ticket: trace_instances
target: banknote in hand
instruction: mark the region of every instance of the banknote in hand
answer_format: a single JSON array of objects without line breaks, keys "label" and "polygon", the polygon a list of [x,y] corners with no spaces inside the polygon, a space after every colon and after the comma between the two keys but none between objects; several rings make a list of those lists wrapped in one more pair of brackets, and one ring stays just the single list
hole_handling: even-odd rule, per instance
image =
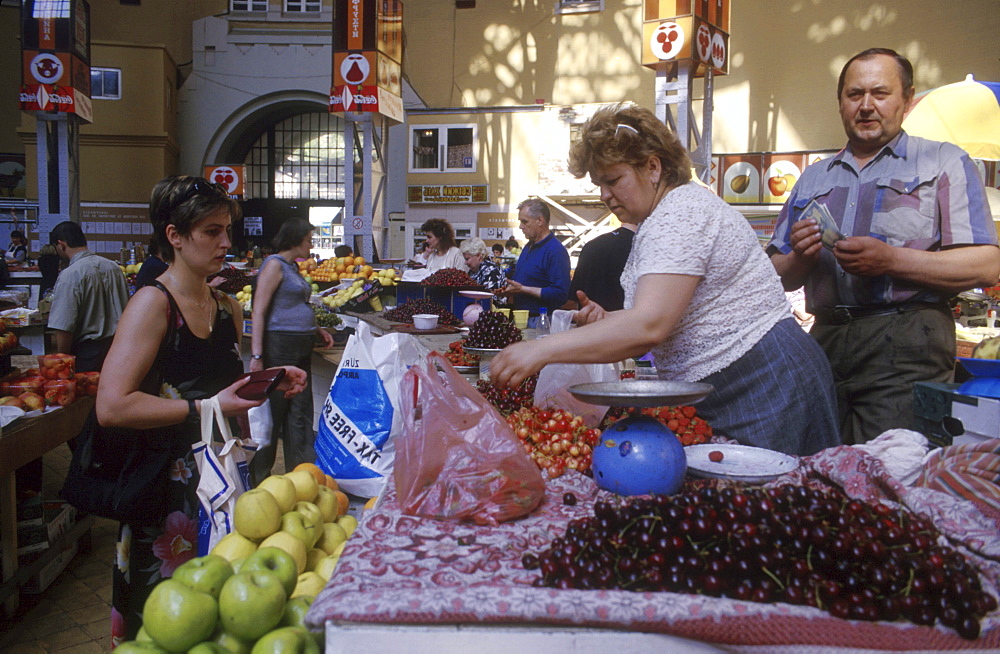
[{"label": "banknote in hand", "polygon": [[800,217],[800,219],[813,219],[819,227],[821,235],[821,240],[824,247],[833,250],[837,241],[847,238],[839,229],[828,209],[829,208],[813,199],[806,207]]}]

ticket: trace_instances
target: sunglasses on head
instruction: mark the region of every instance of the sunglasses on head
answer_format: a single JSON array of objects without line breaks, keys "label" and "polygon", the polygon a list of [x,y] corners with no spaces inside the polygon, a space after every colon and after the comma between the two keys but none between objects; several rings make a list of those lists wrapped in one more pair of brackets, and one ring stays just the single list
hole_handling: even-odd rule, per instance
[{"label": "sunglasses on head", "polygon": [[228,197],[228,191],[222,184],[208,182],[208,179],[196,178],[182,199],[178,201],[178,204],[182,204],[192,198],[200,195],[209,196],[220,194]]}]

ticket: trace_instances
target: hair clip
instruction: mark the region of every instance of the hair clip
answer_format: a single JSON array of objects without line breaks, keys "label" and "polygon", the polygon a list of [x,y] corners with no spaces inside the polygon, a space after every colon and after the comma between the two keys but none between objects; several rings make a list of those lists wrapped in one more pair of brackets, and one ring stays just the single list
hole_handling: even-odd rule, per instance
[{"label": "hair clip", "polygon": [[615,137],[618,136],[621,129],[625,129],[630,131],[638,135],[639,133],[637,129],[629,125],[625,124],[619,123],[616,127]]}]

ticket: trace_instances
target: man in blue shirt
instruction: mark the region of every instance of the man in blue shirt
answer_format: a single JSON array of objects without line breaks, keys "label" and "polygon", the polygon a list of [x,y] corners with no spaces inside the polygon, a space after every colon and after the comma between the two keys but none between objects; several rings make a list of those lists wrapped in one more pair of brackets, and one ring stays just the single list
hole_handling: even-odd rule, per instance
[{"label": "man in blue shirt", "polygon": [[513,274],[508,280],[508,284],[501,293],[514,298],[514,309],[527,309],[532,317],[537,316],[539,307],[546,307],[549,313],[563,306],[567,300],[570,283],[570,261],[568,251],[549,229],[550,215],[548,206],[541,199],[531,198],[518,204],[520,228],[528,241],[520,255]]}]

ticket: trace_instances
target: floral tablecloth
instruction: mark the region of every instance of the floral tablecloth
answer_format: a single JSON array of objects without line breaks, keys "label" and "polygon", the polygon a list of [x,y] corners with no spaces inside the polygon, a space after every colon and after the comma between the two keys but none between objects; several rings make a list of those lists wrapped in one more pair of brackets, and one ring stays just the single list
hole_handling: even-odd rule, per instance
[{"label": "floral tablecloth", "polygon": [[[965,641],[949,628],[920,626],[906,622],[869,622],[840,620],[818,609],[781,603],[767,604],[687,594],[568,590],[532,587],[538,572],[523,569],[521,554],[544,550],[552,539],[563,534],[569,521],[592,514],[594,502],[606,495],[588,478],[574,472],[549,482],[544,502],[527,518],[491,527],[402,516],[391,481],[377,508],[366,512],[356,534],[352,537],[327,588],[318,596],[306,620],[312,628],[321,629],[326,621],[393,625],[506,624],[554,625],[663,633],[727,646],[807,645],[875,649],[1000,649],[1000,610],[983,618],[980,639]],[[839,486],[851,497],[896,502],[931,517],[940,531],[981,570],[984,588],[996,596],[1000,582],[1000,526],[997,515],[987,515],[971,503],[930,489],[905,487],[887,473],[881,461],[854,448],[840,446],[804,459],[799,469],[771,483],[803,483]],[[561,499],[569,491],[579,499],[575,506],[566,506]]]}]

